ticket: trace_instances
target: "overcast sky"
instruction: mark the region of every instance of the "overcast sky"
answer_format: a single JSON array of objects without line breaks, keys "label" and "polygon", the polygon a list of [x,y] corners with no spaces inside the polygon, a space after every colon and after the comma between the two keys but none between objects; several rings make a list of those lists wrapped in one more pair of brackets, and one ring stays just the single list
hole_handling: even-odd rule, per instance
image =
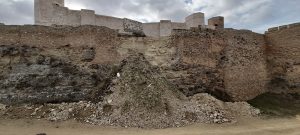
[{"label": "overcast sky", "polygon": [[[95,9],[97,14],[109,15],[119,17],[124,17],[144,22],[155,22],[164,19],[170,19],[173,21],[184,21],[184,17],[194,12],[204,12],[206,15],[206,19],[215,16],[225,16],[226,27],[230,28],[245,29],[249,29],[258,32],[263,32],[268,28],[275,26],[297,22],[300,22],[300,0],[65,0],[65,5],[71,9]],[[33,0],[0,0],[0,22],[7,24],[33,24]]]}]

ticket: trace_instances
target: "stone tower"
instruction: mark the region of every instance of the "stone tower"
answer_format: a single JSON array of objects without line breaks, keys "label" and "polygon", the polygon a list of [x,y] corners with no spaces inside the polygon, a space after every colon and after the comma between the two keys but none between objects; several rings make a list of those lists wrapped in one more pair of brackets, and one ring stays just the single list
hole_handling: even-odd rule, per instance
[{"label": "stone tower", "polygon": [[185,18],[185,22],[187,26],[188,29],[192,27],[204,26],[205,24],[205,14],[200,12],[196,13],[193,13],[195,14],[189,15],[189,16]]},{"label": "stone tower", "polygon": [[208,25],[211,26],[215,27],[215,29],[223,29],[224,27],[224,17],[218,16],[219,17],[214,17],[209,19],[208,21]]},{"label": "stone tower", "polygon": [[44,25],[48,26],[52,24],[53,20],[54,6],[64,6],[64,0],[34,0],[34,10],[35,24],[38,25]]}]

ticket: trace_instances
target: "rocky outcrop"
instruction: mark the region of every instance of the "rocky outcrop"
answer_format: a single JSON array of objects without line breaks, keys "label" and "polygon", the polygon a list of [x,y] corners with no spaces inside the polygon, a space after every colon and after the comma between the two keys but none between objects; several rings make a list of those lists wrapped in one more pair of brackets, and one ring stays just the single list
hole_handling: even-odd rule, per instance
[{"label": "rocky outcrop", "polygon": [[90,70],[83,70],[78,66],[62,60],[53,56],[49,56],[41,54],[41,49],[35,47],[23,46],[17,47],[13,45],[8,46],[0,46],[0,79],[2,83],[0,85],[0,102],[8,104],[29,103],[49,103],[72,102],[96,98],[95,94],[101,92],[97,95],[99,100],[104,94],[105,87],[109,82],[108,78],[112,76],[112,68],[102,65],[102,68],[97,67],[94,73]]}]

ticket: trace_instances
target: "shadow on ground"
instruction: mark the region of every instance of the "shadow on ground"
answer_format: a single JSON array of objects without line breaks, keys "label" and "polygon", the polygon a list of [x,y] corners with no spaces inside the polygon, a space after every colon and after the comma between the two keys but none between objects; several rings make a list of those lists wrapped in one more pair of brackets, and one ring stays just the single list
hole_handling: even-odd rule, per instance
[{"label": "shadow on ground", "polygon": [[265,116],[278,117],[294,117],[300,114],[300,95],[299,93],[295,94],[281,94],[267,93],[262,95],[261,95],[252,100],[248,101],[251,105],[255,107],[260,109]]}]

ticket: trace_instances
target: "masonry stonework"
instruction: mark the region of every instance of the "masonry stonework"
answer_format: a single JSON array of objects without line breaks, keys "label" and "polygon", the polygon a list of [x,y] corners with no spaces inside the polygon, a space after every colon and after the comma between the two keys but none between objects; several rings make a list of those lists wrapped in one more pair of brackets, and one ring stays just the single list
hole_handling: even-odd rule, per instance
[{"label": "masonry stonework", "polygon": [[216,28],[217,29],[223,29],[224,27],[224,17],[214,17],[208,20],[208,25]]},{"label": "masonry stonework", "polygon": [[267,58],[269,74],[271,80],[269,84],[270,89],[274,92],[280,93],[285,92],[292,91],[297,92],[295,91],[300,91],[300,45],[299,47],[300,41],[300,23],[295,23],[293,24],[281,26],[274,28],[270,28],[266,34],[266,40],[268,44],[267,49]]},{"label": "masonry stonework", "polygon": [[75,10],[70,10],[66,7],[64,7],[64,0],[35,0],[34,6],[35,8],[35,25],[43,25],[47,26],[56,25],[69,25],[73,26],[86,25],[90,25],[105,26],[109,28],[114,29],[122,33],[135,34],[135,33],[153,37],[159,37],[170,36],[173,29],[188,29],[200,26],[212,29],[216,28],[213,26],[205,25],[204,13],[199,12],[191,15],[185,18],[185,22],[175,22],[163,20],[159,22],[151,23],[143,23],[133,20],[125,18],[120,18],[109,16],[99,15],[95,14],[95,11],[91,10],[86,10],[84,9],[79,11]]}]

